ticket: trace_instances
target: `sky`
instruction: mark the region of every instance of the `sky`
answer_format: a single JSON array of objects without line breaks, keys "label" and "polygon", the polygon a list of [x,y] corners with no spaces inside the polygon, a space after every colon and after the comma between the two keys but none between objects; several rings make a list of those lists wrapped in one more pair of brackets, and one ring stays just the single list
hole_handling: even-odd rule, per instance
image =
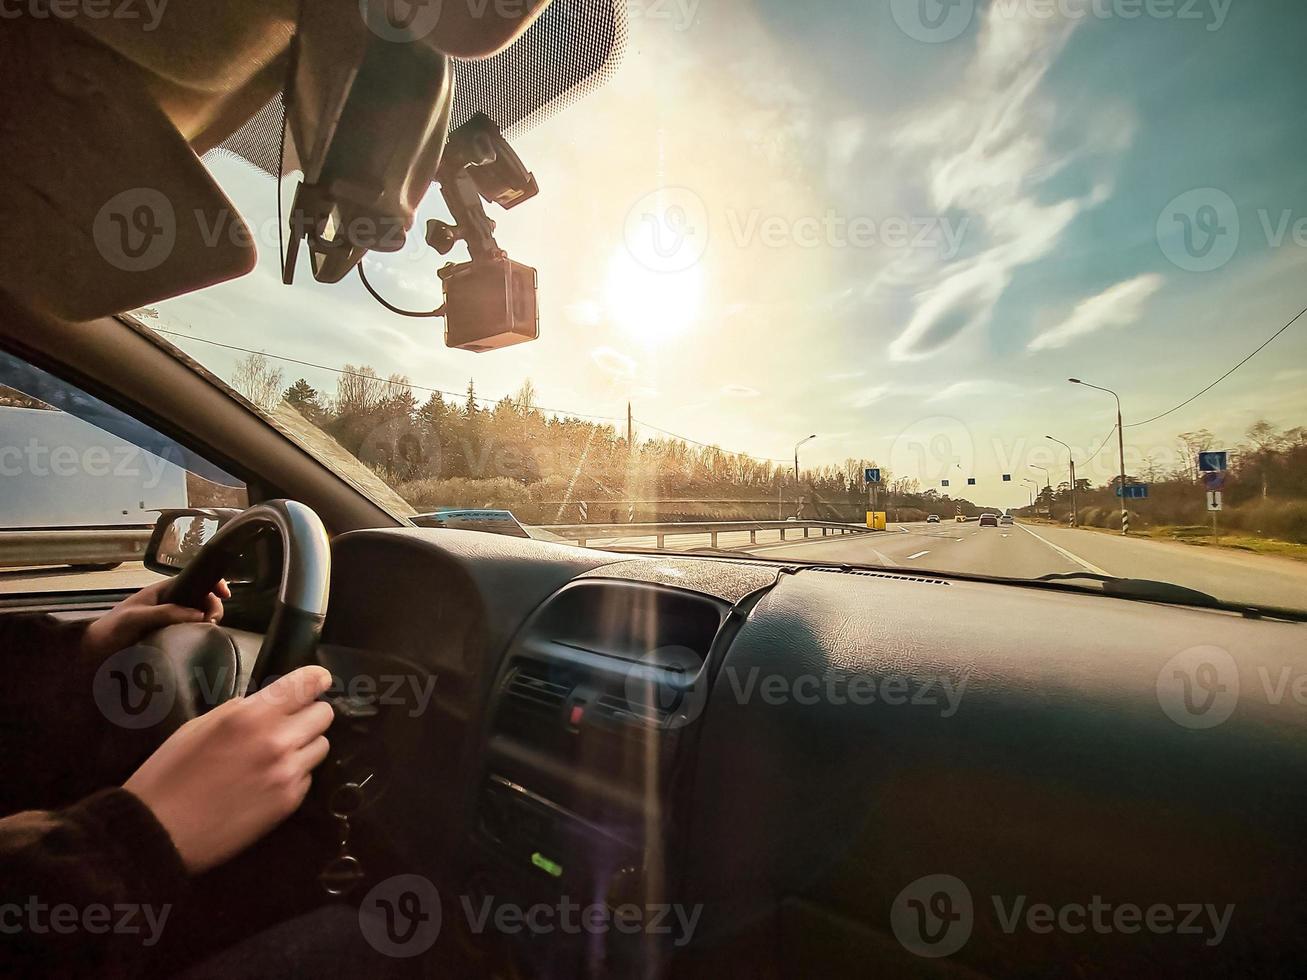
[{"label": "sky", "polygon": [[[1307,305],[1306,61],[1299,52],[1307,10],[1298,0],[849,0],[800,5],[781,0],[626,0],[627,47],[606,86],[512,138],[542,192],[510,213],[495,210],[500,246],[540,272],[541,340],[484,355],[445,349],[439,321],[398,318],[372,303],[353,277],[335,286],[314,283],[303,260],[293,288],[278,276],[275,182],[237,158],[211,155],[205,163],[256,232],[261,260],[251,276],[159,305],[164,322],[187,335],[330,365],[365,364],[429,387],[501,397],[531,378],[541,406],[621,419],[629,399],[645,436],[664,431],[783,462],[805,435],[804,466],[871,457],[892,473],[1005,507],[1026,503],[1026,478],[1065,480],[1066,454],[1047,434],[1072,446],[1080,476],[1104,483],[1117,471],[1112,396],[1067,383],[1073,375],[1121,394],[1129,473],[1175,462],[1175,434],[1208,427],[1225,447],[1261,417],[1283,427],[1307,424],[1307,316],[1210,394],[1150,425],[1135,425],[1183,402],[1246,356]],[[429,310],[439,305],[438,258],[420,243],[426,217],[448,217],[433,189],[403,252],[368,259],[369,279],[395,306]],[[169,337],[225,378],[239,355],[195,341]],[[286,374],[334,391],[332,375],[285,363]]]}]

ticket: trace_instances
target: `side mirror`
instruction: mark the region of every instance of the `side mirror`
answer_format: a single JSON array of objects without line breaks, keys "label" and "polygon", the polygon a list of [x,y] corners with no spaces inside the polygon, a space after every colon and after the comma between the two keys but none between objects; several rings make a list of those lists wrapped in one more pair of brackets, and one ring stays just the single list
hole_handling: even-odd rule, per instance
[{"label": "side mirror", "polygon": [[201,509],[171,509],[162,511],[156,523],[142,560],[146,568],[160,574],[177,575],[222,525],[241,512],[233,508],[205,508]]}]

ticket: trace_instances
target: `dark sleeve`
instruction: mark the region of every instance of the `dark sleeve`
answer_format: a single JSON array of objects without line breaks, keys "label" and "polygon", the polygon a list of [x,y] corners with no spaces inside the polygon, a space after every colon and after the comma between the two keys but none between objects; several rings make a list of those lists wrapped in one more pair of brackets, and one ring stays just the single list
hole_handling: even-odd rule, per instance
[{"label": "dark sleeve", "polygon": [[162,936],[174,906],[187,888],[188,876],[169,835],[146,806],[127,790],[115,787],[97,793],[63,810],[22,812],[0,820],[0,931],[3,935],[5,970],[21,976],[100,977],[138,976],[151,951]]},{"label": "dark sleeve", "polygon": [[118,779],[104,779],[96,770],[101,746],[106,744],[105,719],[95,706],[92,687],[97,664],[80,650],[85,623],[63,623],[44,615],[13,615],[0,617],[0,690],[0,817],[28,809],[59,809]]}]

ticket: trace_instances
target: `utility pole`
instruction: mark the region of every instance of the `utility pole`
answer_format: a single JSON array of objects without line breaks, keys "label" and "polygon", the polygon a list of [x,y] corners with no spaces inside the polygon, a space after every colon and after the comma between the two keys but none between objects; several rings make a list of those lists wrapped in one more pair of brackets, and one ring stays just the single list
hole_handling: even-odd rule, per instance
[{"label": "utility pole", "polygon": [[1074,456],[1070,445],[1049,435],[1045,435],[1047,439],[1061,445],[1068,450],[1070,474],[1071,512],[1071,527],[1078,527],[1078,514],[1076,492],[1076,476]]},{"label": "utility pole", "polygon": [[1122,535],[1129,535],[1129,516],[1127,507],[1126,486],[1126,473],[1124,459],[1123,419],[1119,395],[1114,390],[1090,384],[1079,379],[1071,378],[1070,383],[1081,385],[1112,394],[1117,404],[1116,426],[1118,436],[1120,492],[1121,502]]}]

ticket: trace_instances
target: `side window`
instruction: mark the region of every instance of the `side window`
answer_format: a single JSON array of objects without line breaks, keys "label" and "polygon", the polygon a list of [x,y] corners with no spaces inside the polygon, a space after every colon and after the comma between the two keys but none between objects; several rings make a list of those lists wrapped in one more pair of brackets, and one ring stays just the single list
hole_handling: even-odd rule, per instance
[{"label": "side window", "polygon": [[246,507],[249,499],[244,483],[167,437],[95,397],[10,354],[0,351],[0,594],[31,593],[140,587],[158,578],[140,563],[159,511],[171,508],[214,506]]}]

